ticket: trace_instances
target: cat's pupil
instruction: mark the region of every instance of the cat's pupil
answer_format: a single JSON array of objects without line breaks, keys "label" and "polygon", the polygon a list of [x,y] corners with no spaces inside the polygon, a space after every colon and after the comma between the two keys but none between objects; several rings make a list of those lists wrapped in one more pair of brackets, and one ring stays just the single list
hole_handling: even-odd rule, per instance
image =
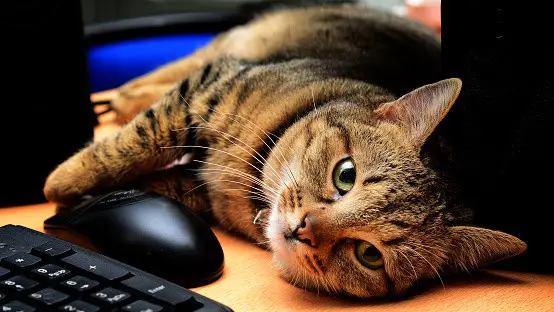
[{"label": "cat's pupil", "polygon": [[379,251],[373,246],[371,246],[364,251],[363,257],[366,261],[371,262],[378,261],[381,257],[381,255]]},{"label": "cat's pupil", "polygon": [[356,174],[354,168],[346,168],[342,170],[339,176],[339,180],[344,183],[354,183],[355,181]]}]

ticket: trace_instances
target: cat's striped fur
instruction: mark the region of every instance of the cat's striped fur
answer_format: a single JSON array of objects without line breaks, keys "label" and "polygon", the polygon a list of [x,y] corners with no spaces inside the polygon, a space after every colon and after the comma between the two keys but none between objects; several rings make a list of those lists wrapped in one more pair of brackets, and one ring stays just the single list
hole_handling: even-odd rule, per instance
[{"label": "cat's striped fur", "polygon": [[[425,28],[403,19],[357,6],[327,6],[276,12],[223,34],[195,54],[128,83],[113,104],[123,117],[129,119],[142,112],[114,136],[86,147],[55,170],[48,179],[44,190],[48,200],[68,204],[85,194],[96,194],[122,187],[136,186],[175,198],[197,211],[211,211],[221,225],[261,243],[268,243],[285,277],[292,281],[303,273],[305,285],[361,297],[370,297],[405,292],[417,279],[431,276],[442,268],[469,268],[521,252],[526,246],[514,237],[489,230],[452,225],[467,221],[467,214],[449,203],[448,187],[440,174],[429,167],[426,155],[420,155],[421,146],[449,109],[459,92],[459,80],[448,80],[419,89],[400,99],[401,95],[440,79],[440,47],[438,39]],[[342,198],[329,180],[336,162],[348,155],[355,160],[357,173],[356,188]],[[367,240],[379,249],[385,260],[384,270],[368,270],[355,261],[352,241]],[[318,222],[314,234],[320,243],[317,248],[287,241],[287,234],[308,215]],[[182,160],[189,152],[194,155],[191,163],[182,166]],[[428,246],[430,250],[417,252],[414,246]],[[261,223],[252,221],[261,216]],[[160,96],[158,103],[148,108]]]}]

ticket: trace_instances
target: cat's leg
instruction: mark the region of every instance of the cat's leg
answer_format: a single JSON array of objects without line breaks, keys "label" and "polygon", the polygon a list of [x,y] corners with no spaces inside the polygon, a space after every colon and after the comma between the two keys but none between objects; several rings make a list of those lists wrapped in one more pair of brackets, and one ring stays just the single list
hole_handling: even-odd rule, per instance
[{"label": "cat's leg", "polygon": [[144,75],[136,78],[126,83],[120,87],[118,95],[112,100],[111,105],[114,110],[118,113],[120,119],[124,121],[132,120],[136,115],[145,110],[160,98],[178,82],[189,77],[191,73],[203,67],[220,56],[222,50],[220,46],[225,34],[223,34],[215,39],[208,45],[189,56],[170,63]]},{"label": "cat's leg", "polygon": [[97,194],[123,186],[141,176],[154,172],[183,157],[190,149],[171,146],[188,145],[194,144],[192,136],[186,128],[187,124],[192,118],[189,114],[189,108],[182,98],[178,87],[150,109],[140,115],[114,135],[85,148],[60,165],[47,179],[44,190],[45,195],[48,200],[59,203],[71,203],[86,194]]},{"label": "cat's leg", "polygon": [[119,113],[119,118],[124,121],[130,120],[153,103],[174,84],[189,77],[191,73],[213,62],[219,58],[227,57],[254,62],[265,59],[283,45],[279,40],[274,41],[270,40],[273,36],[273,32],[267,30],[267,25],[279,25],[289,20],[288,18],[276,16],[273,20],[260,19],[246,25],[236,27],[218,36],[207,45],[189,56],[170,63],[144,75],[128,82],[119,88],[119,93],[111,104],[114,110]]},{"label": "cat's leg", "polygon": [[127,122],[131,120],[141,112],[147,109],[169,91],[175,87],[175,83],[161,83],[157,84],[140,85],[132,88],[122,88],[115,98],[110,103],[111,107],[117,112],[119,120],[123,122]]}]

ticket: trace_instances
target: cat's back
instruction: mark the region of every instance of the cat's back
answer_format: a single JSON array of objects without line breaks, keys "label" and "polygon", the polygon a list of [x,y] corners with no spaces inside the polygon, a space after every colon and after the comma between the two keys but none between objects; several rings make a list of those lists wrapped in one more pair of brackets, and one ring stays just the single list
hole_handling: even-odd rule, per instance
[{"label": "cat's back", "polygon": [[248,24],[234,29],[221,39],[228,56],[260,62],[279,62],[294,59],[303,59],[308,58],[325,60],[329,63],[341,65],[342,69],[337,75],[366,81],[384,88],[396,94],[402,94],[424,84],[433,82],[440,78],[440,42],[437,35],[424,26],[409,20],[360,5],[328,5],[284,10],[267,13]]}]

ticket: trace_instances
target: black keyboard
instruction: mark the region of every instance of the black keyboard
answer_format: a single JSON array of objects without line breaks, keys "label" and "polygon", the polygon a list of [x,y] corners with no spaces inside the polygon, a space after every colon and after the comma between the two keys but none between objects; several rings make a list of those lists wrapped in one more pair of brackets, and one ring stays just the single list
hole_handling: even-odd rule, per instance
[{"label": "black keyboard", "polygon": [[7,225],[0,228],[0,312],[62,311],[81,312],[114,311],[139,312],[178,311],[195,311],[199,312],[232,311],[228,307],[170,282],[125,264],[70,243],[21,226]]}]

